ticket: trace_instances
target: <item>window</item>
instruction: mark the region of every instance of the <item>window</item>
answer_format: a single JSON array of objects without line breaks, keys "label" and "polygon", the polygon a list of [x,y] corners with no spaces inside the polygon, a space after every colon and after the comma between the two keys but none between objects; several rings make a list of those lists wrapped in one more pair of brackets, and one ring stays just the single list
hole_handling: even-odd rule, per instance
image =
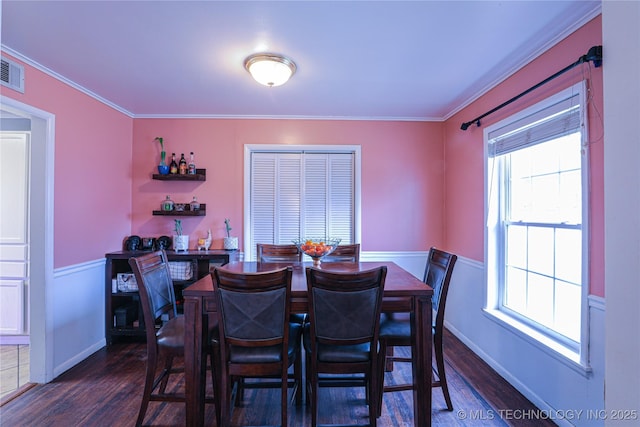
[{"label": "window", "polygon": [[580,83],[514,116],[486,129],[485,138],[487,169],[486,189],[487,201],[487,244],[486,249],[488,288],[487,308],[520,330],[556,348],[562,348],[575,355],[581,355],[584,348],[582,341],[587,290],[587,223],[587,151],[584,121],[583,83]]},{"label": "window", "polygon": [[358,210],[359,190],[359,147],[320,148],[306,147],[300,151],[290,146],[249,146],[244,160],[250,175],[245,178],[249,185],[244,187],[247,210],[245,224],[245,259],[255,259],[256,243],[290,244],[292,240],[307,236],[328,236],[341,238],[343,244],[358,242],[359,219]]}]

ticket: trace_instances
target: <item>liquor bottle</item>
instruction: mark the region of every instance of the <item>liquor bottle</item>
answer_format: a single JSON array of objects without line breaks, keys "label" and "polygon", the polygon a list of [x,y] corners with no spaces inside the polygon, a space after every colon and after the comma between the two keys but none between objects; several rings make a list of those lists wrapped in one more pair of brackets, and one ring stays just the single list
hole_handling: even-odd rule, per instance
[{"label": "liquor bottle", "polygon": [[174,203],[171,199],[169,195],[167,195],[165,200],[162,202],[161,206],[161,210],[164,211],[173,211],[174,209]]},{"label": "liquor bottle", "polygon": [[188,168],[186,160],[184,156],[184,153],[181,153],[181,158],[179,162],[178,170],[180,175],[184,175],[187,174],[187,170]]},{"label": "liquor bottle", "polygon": [[194,160],[194,153],[192,152],[190,152],[190,160],[188,166],[188,174],[193,175],[197,174],[196,173],[196,168]]},{"label": "liquor bottle", "polygon": [[196,196],[194,195],[192,200],[190,203],[190,210],[193,211],[198,211],[200,208],[200,204],[197,200]]},{"label": "liquor bottle", "polygon": [[177,174],[178,172],[178,165],[176,162],[175,157],[175,153],[172,153],[172,160],[170,164],[170,174]]}]

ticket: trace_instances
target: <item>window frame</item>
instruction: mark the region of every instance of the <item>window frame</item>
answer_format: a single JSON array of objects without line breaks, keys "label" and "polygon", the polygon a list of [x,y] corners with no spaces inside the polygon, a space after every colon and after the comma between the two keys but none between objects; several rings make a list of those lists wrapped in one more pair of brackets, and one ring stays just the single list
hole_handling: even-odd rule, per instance
[{"label": "window frame", "polygon": [[251,228],[251,164],[252,154],[261,152],[284,153],[304,153],[343,154],[352,154],[354,157],[353,161],[354,175],[354,206],[353,243],[359,243],[361,240],[361,146],[357,145],[296,145],[274,144],[245,144],[244,149],[244,208],[243,237],[245,252],[243,256],[245,260],[250,261],[254,260],[254,252],[250,250],[252,229]]},{"label": "window frame", "polygon": [[[485,273],[486,295],[484,311],[488,317],[582,373],[589,373],[589,328],[588,315],[589,275],[589,243],[590,239],[589,210],[590,177],[586,92],[586,81],[581,81],[484,129],[484,188],[485,192],[484,203],[485,232],[484,252],[486,263]],[[580,341],[577,347],[567,344],[566,339],[559,338],[559,334],[546,333],[541,324],[537,327],[532,326],[535,322],[509,312],[501,307],[501,300],[505,286],[500,280],[501,276],[500,269],[505,258],[505,248],[500,245],[502,237],[499,222],[503,206],[501,202],[504,198],[500,191],[499,175],[496,171],[497,166],[491,152],[490,141],[500,129],[507,129],[516,122],[525,121],[550,106],[575,96],[580,105],[580,121],[582,156],[581,155],[582,209],[582,250],[580,334]]]}]

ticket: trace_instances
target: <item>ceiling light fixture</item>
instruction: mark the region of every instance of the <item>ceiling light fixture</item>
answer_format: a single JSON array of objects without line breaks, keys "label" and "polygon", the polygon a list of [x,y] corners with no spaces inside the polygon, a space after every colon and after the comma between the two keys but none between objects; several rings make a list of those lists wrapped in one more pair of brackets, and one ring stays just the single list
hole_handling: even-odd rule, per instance
[{"label": "ceiling light fixture", "polygon": [[291,76],[295,73],[297,67],[293,61],[281,55],[269,53],[260,53],[249,56],[245,60],[244,65],[246,69],[258,83],[271,87],[279,86],[287,82]]}]

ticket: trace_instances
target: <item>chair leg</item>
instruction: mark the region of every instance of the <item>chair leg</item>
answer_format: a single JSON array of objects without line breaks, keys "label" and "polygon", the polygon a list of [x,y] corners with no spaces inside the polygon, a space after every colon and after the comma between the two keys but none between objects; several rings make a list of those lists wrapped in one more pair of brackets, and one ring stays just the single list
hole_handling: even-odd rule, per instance
[{"label": "chair leg", "polygon": [[216,425],[221,427],[221,413],[220,409],[221,405],[220,393],[220,389],[219,387],[220,381],[217,375],[218,370],[216,368],[218,361],[215,360],[214,352],[212,351],[210,355],[211,367],[211,373],[214,397],[214,401],[216,414]]},{"label": "chair leg", "polygon": [[437,369],[437,373],[439,378],[440,386],[442,389],[446,404],[449,411],[453,411],[453,407],[450,396],[447,383],[444,363],[443,348],[443,342],[441,334],[434,334],[434,346],[436,362]]},{"label": "chair leg", "polygon": [[369,423],[370,427],[377,427],[377,419],[379,416],[379,400],[377,396],[379,388],[377,378],[376,380],[379,362],[376,360],[372,367],[371,371],[377,371],[371,373],[366,383],[366,388],[367,400],[369,412]]},{"label": "chair leg", "polygon": [[300,345],[296,353],[296,359],[294,363],[294,378],[297,385],[295,392],[295,402],[297,406],[302,405],[302,390],[304,386],[302,379],[302,351]]},{"label": "chair leg", "polygon": [[242,377],[237,377],[235,382],[236,384],[236,389],[235,406],[240,406],[244,397],[244,383],[245,379]]},{"label": "chair leg", "polygon": [[388,346],[390,347],[386,347],[385,356],[386,363],[385,364],[385,372],[389,372],[393,371],[393,363],[394,347],[392,346]]},{"label": "chair leg", "polygon": [[386,369],[387,363],[393,364],[392,360],[388,362],[387,361],[388,348],[385,340],[379,340],[379,353],[377,361],[377,367],[378,379],[376,401],[377,417],[381,416],[382,406],[383,402],[384,386],[384,377]]},{"label": "chair leg", "polygon": [[282,379],[281,398],[281,427],[288,427],[288,419],[287,415],[288,409],[288,371],[287,366],[283,367],[283,371],[281,381]]},{"label": "chair leg", "polygon": [[308,397],[310,401],[311,411],[311,427],[317,427],[318,409],[318,380],[317,375],[311,375]]},{"label": "chair leg", "polygon": [[163,371],[161,375],[162,377],[160,384],[159,391],[162,394],[166,393],[165,392],[166,388],[171,371],[173,362],[173,356],[166,356]]},{"label": "chair leg", "polygon": [[157,355],[153,354],[149,354],[147,359],[146,368],[146,374],[142,400],[139,411],[136,423],[136,426],[141,426],[143,422],[153,389],[157,364]]}]

